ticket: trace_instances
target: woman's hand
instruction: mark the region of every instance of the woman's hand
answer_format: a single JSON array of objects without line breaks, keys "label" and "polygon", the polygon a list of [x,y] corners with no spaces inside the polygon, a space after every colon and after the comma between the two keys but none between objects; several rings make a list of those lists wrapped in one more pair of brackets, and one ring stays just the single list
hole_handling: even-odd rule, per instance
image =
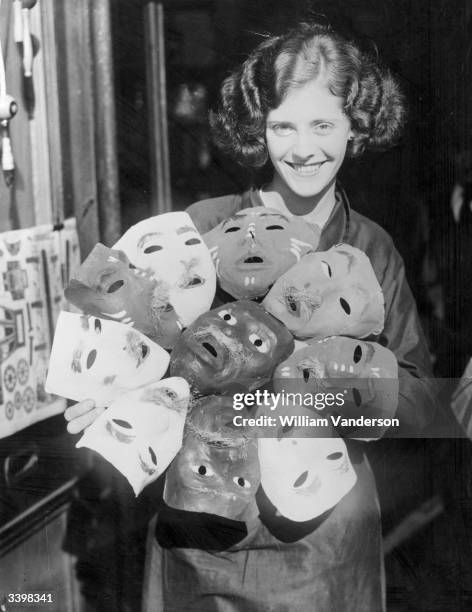
[{"label": "woman's hand", "polygon": [[98,416],[104,412],[105,408],[103,407],[96,407],[94,400],[88,399],[77,403],[67,408],[64,413],[64,417],[68,422],[67,427],[67,431],[72,434],[76,434],[81,432],[94,422]]}]

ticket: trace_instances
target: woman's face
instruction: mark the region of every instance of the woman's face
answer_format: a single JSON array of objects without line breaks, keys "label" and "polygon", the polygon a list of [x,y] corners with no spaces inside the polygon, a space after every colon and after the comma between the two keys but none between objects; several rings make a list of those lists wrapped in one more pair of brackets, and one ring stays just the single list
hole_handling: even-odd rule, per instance
[{"label": "woman's face", "polygon": [[315,80],[290,93],[278,108],[269,111],[266,124],[266,139],[269,155],[277,175],[289,190],[300,197],[312,198],[325,192],[334,182],[337,173],[344,159],[348,140],[352,135],[350,120],[343,111],[343,99],[333,95],[321,81]]}]

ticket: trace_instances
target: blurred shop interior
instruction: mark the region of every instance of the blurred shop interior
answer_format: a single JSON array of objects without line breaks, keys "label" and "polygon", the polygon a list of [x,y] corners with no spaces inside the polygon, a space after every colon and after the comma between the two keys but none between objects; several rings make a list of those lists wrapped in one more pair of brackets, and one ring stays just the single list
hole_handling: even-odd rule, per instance
[{"label": "blurred shop interior", "polygon": [[[184,208],[197,200],[244,190],[254,178],[219,153],[210,141],[208,114],[222,80],[266,34],[282,32],[299,21],[314,19],[328,22],[379,55],[400,77],[409,103],[409,119],[402,143],[391,151],[345,163],[341,176],[353,208],[382,225],[391,235],[405,262],[408,279],[416,298],[438,377],[459,377],[472,353],[472,285],[469,272],[472,255],[472,0],[214,0],[94,0],[18,2],[3,0],[0,5],[0,35],[8,93],[17,101],[16,115],[0,119],[3,146],[8,135],[15,166],[2,159],[0,231],[5,232],[11,245],[32,228],[47,227],[47,245],[40,271],[49,287],[64,286],[71,257],[85,256],[98,241],[110,246],[131,225],[148,216]],[[11,591],[55,591],[59,595],[49,612],[139,611],[143,573],[146,530],[161,484],[150,485],[137,500],[122,476],[94,455],[74,448],[77,438],[67,434],[60,410],[52,409],[48,417],[30,417],[25,384],[17,397],[22,371],[17,365],[11,403],[4,396],[9,386],[4,366],[0,426],[0,597]],[[369,450],[380,494],[384,530],[389,611],[462,609],[464,597],[472,602],[472,462],[469,440],[383,440]],[[44,313],[44,346],[50,345],[60,297],[49,291]],[[9,247],[10,286],[20,284],[20,265]],[[23,421],[7,435],[2,435],[3,422],[10,427],[21,413]],[[68,218],[75,218],[76,238],[66,235]],[[449,422],[447,388],[444,392],[444,413],[437,417]],[[33,268],[32,255],[25,254],[24,265]],[[459,189],[464,207],[453,205]],[[2,322],[2,347],[9,332]]]}]

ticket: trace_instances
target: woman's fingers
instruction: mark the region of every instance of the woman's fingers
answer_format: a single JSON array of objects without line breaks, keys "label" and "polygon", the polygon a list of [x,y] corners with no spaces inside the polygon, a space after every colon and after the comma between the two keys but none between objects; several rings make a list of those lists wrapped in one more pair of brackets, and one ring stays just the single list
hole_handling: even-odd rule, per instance
[{"label": "woman's fingers", "polygon": [[104,407],[96,407],[94,400],[84,400],[67,408],[64,414],[66,421],[68,421],[67,430],[70,434],[75,434],[79,433],[92,424],[105,409]]}]

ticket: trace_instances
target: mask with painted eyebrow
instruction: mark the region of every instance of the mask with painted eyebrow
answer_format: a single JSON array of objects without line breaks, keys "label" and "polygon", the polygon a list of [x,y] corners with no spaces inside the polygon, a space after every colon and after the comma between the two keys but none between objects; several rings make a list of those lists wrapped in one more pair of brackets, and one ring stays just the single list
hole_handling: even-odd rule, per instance
[{"label": "mask with painted eyebrow", "polygon": [[319,339],[334,335],[342,335],[360,338],[378,334],[382,331],[384,324],[384,302],[383,293],[369,259],[361,250],[343,243],[323,252],[309,253],[276,281],[262,303],[265,309],[284,323],[297,339]]},{"label": "mask with painted eyebrow", "polygon": [[195,392],[202,394],[224,393],[234,389],[245,390],[254,389],[269,380],[277,364],[289,355],[293,348],[293,338],[286,328],[274,318],[266,313],[260,305],[249,301],[236,301],[205,313],[183,332],[171,354],[171,374],[183,376],[190,382]]},{"label": "mask with painted eyebrow", "polygon": [[165,284],[168,288],[170,302],[183,326],[188,326],[201,314],[210,308],[214,298],[216,287],[216,275],[209,251],[188,214],[184,212],[170,212],[147,219],[129,228],[113,247],[123,251],[134,265],[149,272],[157,281]]},{"label": "mask with painted eyebrow", "polygon": [[183,378],[172,377],[123,394],[112,402],[107,410],[89,427],[85,431],[77,446],[89,448],[99,453],[119,470],[128,480],[137,496],[144,487],[154,481],[164,472],[181,448],[189,398],[189,386]]},{"label": "mask with painted eyebrow", "polygon": [[247,208],[221,223],[203,237],[211,252],[217,273],[218,282],[225,291],[237,299],[247,299],[263,296],[278,277],[296,263],[309,251],[317,248],[321,232],[318,226],[309,224],[299,217],[288,218],[277,211],[266,207]]},{"label": "mask with painted eyebrow", "polygon": [[157,381],[165,374],[169,361],[169,355],[164,349],[139,332],[123,324],[108,320],[67,312],[61,312],[57,322],[46,384],[46,391],[77,401],[89,398],[94,399],[98,405],[103,406],[124,392]]},{"label": "mask with painted eyebrow", "polygon": [[[322,340],[300,343],[292,355],[278,366],[274,374],[273,383],[274,391],[290,393],[306,393],[313,397],[318,393],[340,394],[342,402],[336,399],[330,400],[330,405],[318,408],[324,415],[333,413],[351,418],[390,418],[394,416],[398,405],[398,364],[395,356],[389,349],[378,344],[345,337],[330,337]],[[357,431],[356,436],[371,438],[379,438],[385,431],[385,427],[369,427],[364,429],[362,435]],[[343,435],[354,431],[343,429]]]},{"label": "mask with painted eyebrow", "polygon": [[158,281],[145,271],[131,265],[125,254],[120,251],[114,251],[98,243],[76,272],[65,291],[66,298],[86,314],[116,321],[132,326],[146,335],[152,340],[165,348],[172,348],[181,332],[182,326],[170,301],[169,288],[164,281]]},{"label": "mask with painted eyebrow", "polygon": [[195,402],[187,419],[182,448],[166,473],[166,482],[164,492],[164,501],[170,506],[181,510],[214,514],[235,520],[246,520],[256,512],[255,496],[260,480],[256,438],[245,435],[245,428],[233,426],[234,409],[232,396],[212,396],[201,398]]},{"label": "mask with painted eyebrow", "polygon": [[[336,505],[355,485],[357,478],[350,461],[344,441],[338,436],[334,430],[324,426],[310,426],[309,438],[307,435],[307,427],[297,425],[276,438],[258,438],[258,452],[261,474],[261,485],[270,502],[274,505],[282,516],[296,522],[304,522],[316,518]],[[293,406],[287,414],[312,419],[318,415],[300,406]]]}]

